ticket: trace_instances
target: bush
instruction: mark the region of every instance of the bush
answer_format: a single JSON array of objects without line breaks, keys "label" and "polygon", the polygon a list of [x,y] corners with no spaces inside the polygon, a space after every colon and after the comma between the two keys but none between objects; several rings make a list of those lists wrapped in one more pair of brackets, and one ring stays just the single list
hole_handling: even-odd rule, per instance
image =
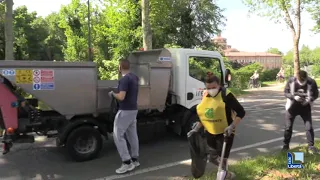
[{"label": "bush", "polygon": [[265,70],[261,73],[260,78],[261,81],[272,81],[276,80],[276,76],[278,73],[280,69],[278,68],[275,69]]},{"label": "bush", "polygon": [[250,78],[253,74],[255,70],[258,70],[259,74],[263,68],[261,64],[257,63],[254,63],[249,65],[239,68],[241,69],[235,70],[232,73],[231,87],[236,88],[242,89],[246,89],[247,87],[248,82]]},{"label": "bush", "polygon": [[294,73],[294,71],[293,67],[290,66],[292,65],[288,65],[284,68],[285,70],[285,78],[288,79],[288,77],[292,77]]},{"label": "bush", "polygon": [[312,70],[312,75],[316,77],[320,77],[320,65],[313,65]]}]

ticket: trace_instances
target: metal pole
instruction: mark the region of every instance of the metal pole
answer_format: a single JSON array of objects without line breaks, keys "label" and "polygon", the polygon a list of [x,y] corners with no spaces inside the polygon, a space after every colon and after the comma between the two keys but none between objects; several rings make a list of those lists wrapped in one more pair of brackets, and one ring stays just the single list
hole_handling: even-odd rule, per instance
[{"label": "metal pole", "polygon": [[13,32],[13,0],[6,0],[6,4],[5,21],[5,60],[14,60],[13,47],[13,39],[14,41]]},{"label": "metal pole", "polygon": [[92,53],[91,40],[91,21],[90,17],[91,19],[90,6],[90,0],[87,1],[88,9],[88,59],[89,61],[93,61],[92,57]]}]

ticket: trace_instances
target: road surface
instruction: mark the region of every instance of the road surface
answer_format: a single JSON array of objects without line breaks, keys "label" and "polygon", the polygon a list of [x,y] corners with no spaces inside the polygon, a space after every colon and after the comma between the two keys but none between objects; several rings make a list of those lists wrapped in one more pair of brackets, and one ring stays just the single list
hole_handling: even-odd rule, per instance
[{"label": "road surface", "polygon": [[[183,179],[183,177],[190,176],[190,166],[188,146],[187,141],[171,134],[170,134],[155,142],[141,145],[140,156],[141,166],[129,174],[119,176],[115,174],[115,169],[120,166],[120,160],[115,147],[112,141],[106,141],[103,151],[99,158],[88,162],[77,163],[70,160],[65,154],[63,148],[56,148],[54,140],[49,140],[38,138],[36,144],[23,144],[14,146],[11,153],[4,156],[0,154],[0,180],[47,180],[51,179],[72,180],[117,179],[130,180],[152,180]],[[282,144],[284,108],[285,100],[281,91],[274,91],[274,88],[262,88],[258,91],[254,91],[250,94],[240,99],[247,112],[246,116],[238,127],[234,145],[232,151],[231,160],[236,160],[254,155],[276,151],[280,149]],[[294,126],[295,136],[292,140],[292,145],[305,144],[305,135],[303,123],[301,119],[297,118]],[[314,122],[315,136],[320,138],[320,105],[319,101],[315,105],[315,109],[313,117]],[[214,167],[210,164],[209,169]]]}]

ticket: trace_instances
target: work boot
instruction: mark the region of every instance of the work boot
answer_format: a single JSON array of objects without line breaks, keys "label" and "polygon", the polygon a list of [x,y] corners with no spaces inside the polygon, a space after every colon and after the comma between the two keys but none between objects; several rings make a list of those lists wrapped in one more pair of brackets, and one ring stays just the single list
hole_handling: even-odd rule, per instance
[{"label": "work boot", "polygon": [[224,158],[223,161],[222,166],[222,170],[225,170],[227,172],[226,175],[225,180],[230,180],[235,179],[236,176],[233,172],[229,171],[228,170],[228,161],[227,163],[228,159],[226,158]]},{"label": "work boot", "polygon": [[290,148],[289,149],[289,145],[284,145],[281,151],[283,152],[287,152]]},{"label": "work boot", "polygon": [[308,148],[308,152],[311,154],[319,154],[319,150],[315,147],[313,146],[309,146]]}]

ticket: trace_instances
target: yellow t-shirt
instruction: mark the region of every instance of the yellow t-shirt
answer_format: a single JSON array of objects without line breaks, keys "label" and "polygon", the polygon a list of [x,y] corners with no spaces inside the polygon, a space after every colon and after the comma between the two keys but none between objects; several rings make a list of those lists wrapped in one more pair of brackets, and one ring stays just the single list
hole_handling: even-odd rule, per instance
[{"label": "yellow t-shirt", "polygon": [[[202,124],[207,131],[211,134],[221,134],[223,133],[225,128],[228,127],[228,121],[227,121],[225,105],[224,100],[223,102],[221,91],[220,91],[216,97],[211,97],[203,96],[203,98],[201,102],[197,107],[197,113]],[[226,93],[229,94],[228,90]]]}]

